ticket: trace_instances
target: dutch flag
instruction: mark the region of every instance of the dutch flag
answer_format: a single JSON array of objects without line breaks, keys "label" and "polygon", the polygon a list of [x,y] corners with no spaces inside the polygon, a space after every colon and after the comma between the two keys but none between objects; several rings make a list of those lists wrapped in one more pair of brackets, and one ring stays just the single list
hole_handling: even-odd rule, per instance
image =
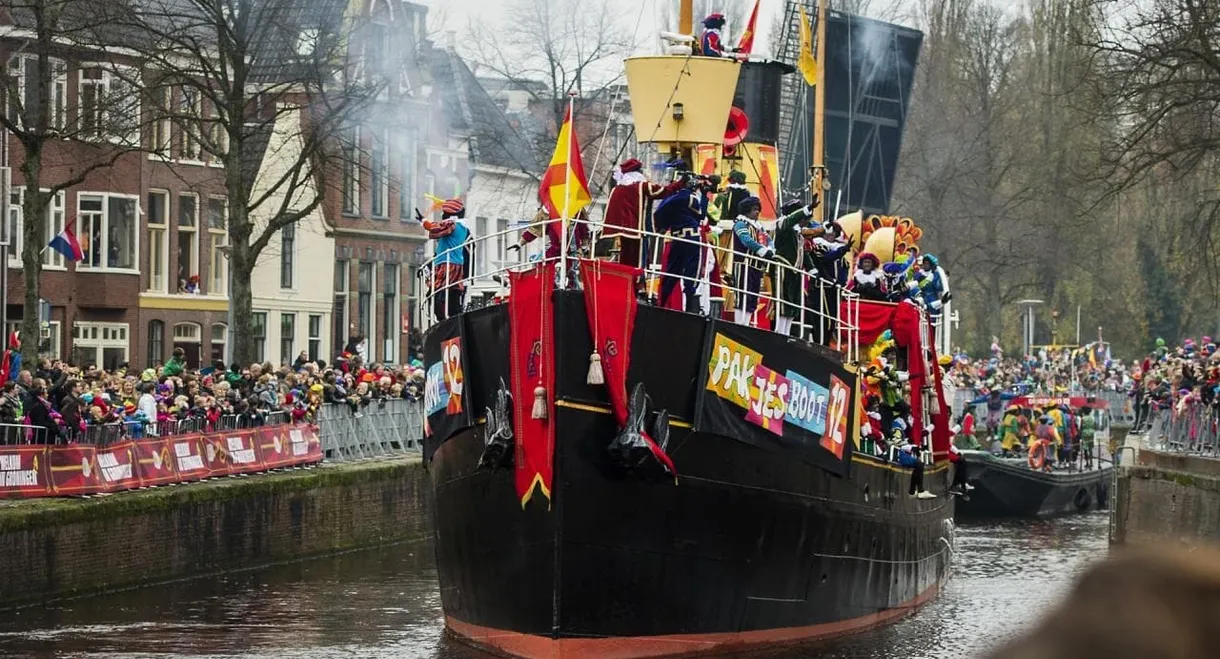
[{"label": "dutch flag", "polygon": [[70,224],[63,229],[49,244],[48,247],[63,255],[68,261],[77,262],[83,259],[83,251],[79,242]]}]

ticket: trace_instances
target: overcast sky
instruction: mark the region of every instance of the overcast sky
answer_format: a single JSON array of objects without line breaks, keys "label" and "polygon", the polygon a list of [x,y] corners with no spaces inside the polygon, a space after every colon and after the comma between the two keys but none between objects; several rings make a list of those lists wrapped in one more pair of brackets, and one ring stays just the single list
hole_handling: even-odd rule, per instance
[{"label": "overcast sky", "polygon": [[[429,8],[430,31],[452,30],[456,32],[459,51],[462,51],[462,40],[468,36],[467,26],[472,17],[494,21],[504,16],[504,2],[489,2],[485,0],[422,0]],[[666,4],[671,4],[676,15],[677,0],[615,0],[615,4],[623,9],[618,21],[626,31],[635,30],[639,55],[655,52],[656,44],[655,36],[661,28],[659,19]],[[756,52],[770,52],[770,27],[782,14],[787,0],[761,0]],[[870,14],[893,15],[896,10],[900,15],[905,8],[913,5],[913,0],[872,0]],[[729,25],[730,41],[735,42],[743,26]],[[753,0],[724,0],[724,5],[731,3],[752,3]],[[910,18],[899,18],[898,23],[911,24]],[[504,29],[511,29],[510,25],[503,25]],[[702,18],[696,16],[696,23]]]}]

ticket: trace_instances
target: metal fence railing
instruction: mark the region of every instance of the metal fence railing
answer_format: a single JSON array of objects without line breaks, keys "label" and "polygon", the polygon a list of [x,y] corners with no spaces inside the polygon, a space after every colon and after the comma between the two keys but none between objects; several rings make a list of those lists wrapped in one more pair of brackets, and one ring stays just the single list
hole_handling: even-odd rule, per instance
[{"label": "metal fence railing", "polygon": [[[325,404],[318,409],[316,419],[305,419],[317,423],[325,459],[333,461],[344,461],[422,451],[424,417],[422,400],[382,399],[354,409],[345,404]],[[204,418],[198,417],[160,422],[120,422],[92,425],[76,431],[61,430],[55,438],[50,437],[47,428],[18,424],[0,424],[0,446],[39,444],[87,444],[102,447],[128,440],[217,431],[222,432],[291,423],[289,411],[277,411],[258,416],[228,415],[211,422]]]},{"label": "metal fence railing", "polygon": [[347,461],[421,451],[424,419],[422,402],[403,399],[384,399],[356,409],[342,404],[326,404],[321,407],[318,414],[319,433],[325,459],[332,461]]},{"label": "metal fence railing", "polygon": [[1183,453],[1212,457],[1220,457],[1220,414],[1214,406],[1188,403],[1176,409],[1152,410],[1143,437],[1143,446],[1150,449]]}]

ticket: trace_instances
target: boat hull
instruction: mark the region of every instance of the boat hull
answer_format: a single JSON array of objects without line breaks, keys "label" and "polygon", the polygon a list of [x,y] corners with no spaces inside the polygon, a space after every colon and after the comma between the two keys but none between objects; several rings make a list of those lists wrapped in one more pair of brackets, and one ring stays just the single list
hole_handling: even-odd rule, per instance
[{"label": "boat hull", "polygon": [[987,453],[968,451],[963,453],[969,464],[969,483],[975,487],[967,499],[958,500],[956,511],[958,519],[1020,517],[1027,518],[1046,517],[1104,509],[1108,504],[1109,491],[1113,476],[1112,467],[1073,472],[1057,471],[1049,473],[1031,470],[1023,460],[996,458]]},{"label": "boat hull", "polygon": [[[512,469],[478,470],[486,426],[480,423],[426,446],[434,493],[437,563],[447,629],[465,641],[509,656],[607,658],[676,656],[806,641],[851,633],[895,620],[935,596],[947,577],[951,555],[953,499],[944,495],[952,478],[947,464],[927,469],[927,488],[942,495],[926,501],[908,496],[910,470],[857,455],[843,477],[774,449],[769,451],[731,437],[695,432],[687,422],[696,392],[691,376],[705,370],[702,341],[659,342],[655,338],[703,335],[704,318],[654,309],[640,309],[632,349],[632,381],[645,381],[660,406],[679,411],[670,431],[669,453],[678,467],[678,479],[625,474],[606,449],[617,428],[608,406],[582,387],[591,347],[587,331],[566,331],[583,323],[583,305],[557,305],[559,394],[549,421],[557,428],[551,500],[536,495],[523,507],[516,494]],[[478,333],[495,322],[467,324],[467,345],[481,344],[481,368],[502,368],[507,359],[485,352],[500,339]],[[491,381],[486,372],[474,380]]]}]

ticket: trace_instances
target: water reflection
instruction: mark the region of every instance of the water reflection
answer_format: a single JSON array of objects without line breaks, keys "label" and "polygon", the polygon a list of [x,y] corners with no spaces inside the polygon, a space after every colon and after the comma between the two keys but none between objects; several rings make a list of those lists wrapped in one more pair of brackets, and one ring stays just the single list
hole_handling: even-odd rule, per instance
[{"label": "water reflection", "polygon": [[[343,657],[375,659],[485,659],[483,655],[442,637],[440,605],[429,546],[399,546],[266,569],[59,603],[45,609],[24,609],[0,614],[0,657],[119,659],[180,659],[206,656],[210,659],[333,659]],[[884,629],[821,646],[767,654],[775,659],[929,659],[970,657],[1032,624],[1067,588],[1072,578],[1089,562],[1105,555],[1107,519],[1103,513],[1048,521],[1008,523],[959,528],[956,571],[943,596],[910,619]]]}]

